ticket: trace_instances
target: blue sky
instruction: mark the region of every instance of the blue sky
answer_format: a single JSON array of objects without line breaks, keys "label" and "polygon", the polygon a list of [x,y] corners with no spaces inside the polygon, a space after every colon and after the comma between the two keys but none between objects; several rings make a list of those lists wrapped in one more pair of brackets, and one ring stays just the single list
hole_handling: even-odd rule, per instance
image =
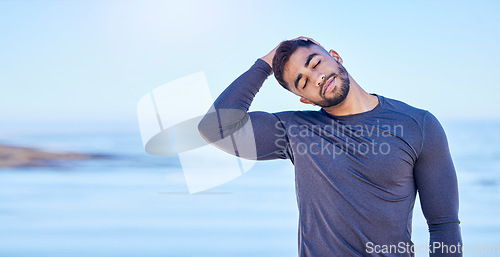
[{"label": "blue sky", "polygon": [[[164,83],[200,71],[205,71],[212,95],[216,97],[228,84],[281,41],[299,36],[310,36],[327,48],[336,50],[343,58],[346,69],[365,90],[404,101],[419,108],[428,109],[441,119],[500,119],[497,108],[500,80],[497,75],[500,67],[500,2],[494,1],[302,1],[74,1],[0,1],[0,88],[0,120],[11,125],[23,122],[127,122],[136,120],[136,104],[142,96]],[[274,111],[310,108],[298,102],[298,98],[284,91],[273,78],[268,79],[255,101],[252,110]],[[196,105],[189,102],[191,92],[186,88],[178,88],[186,92],[186,103]]]}]

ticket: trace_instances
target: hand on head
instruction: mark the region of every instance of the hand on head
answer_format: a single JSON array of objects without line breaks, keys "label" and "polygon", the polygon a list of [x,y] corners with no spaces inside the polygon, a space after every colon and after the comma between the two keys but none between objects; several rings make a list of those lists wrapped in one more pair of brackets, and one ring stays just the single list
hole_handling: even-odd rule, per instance
[{"label": "hand on head", "polygon": [[[269,64],[272,69],[272,65],[273,59],[277,49],[281,44],[283,42],[279,42],[281,43],[279,44],[265,56],[259,59],[265,60],[264,61]],[[323,48],[325,48],[323,46],[313,39],[308,37],[301,36],[290,40],[292,41],[301,40],[310,41]],[[334,56],[340,63],[344,63],[343,62],[339,55],[334,50],[330,50],[330,55]]]}]

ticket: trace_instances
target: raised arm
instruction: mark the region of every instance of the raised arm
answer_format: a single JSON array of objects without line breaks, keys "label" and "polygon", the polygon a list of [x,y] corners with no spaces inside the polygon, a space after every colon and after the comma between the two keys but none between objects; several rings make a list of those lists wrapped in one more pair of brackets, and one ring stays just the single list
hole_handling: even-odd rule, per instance
[{"label": "raised arm", "polygon": [[439,122],[431,113],[427,112],[423,124],[423,142],[421,152],[414,169],[414,174],[423,212],[428,224],[430,235],[430,256],[434,257],[441,256],[462,256],[460,248],[460,254],[457,247],[462,246],[460,224],[458,217],[458,209],[459,205],[457,179],[453,163],[451,157],[445,132]]},{"label": "raised arm", "polygon": [[291,158],[287,148],[288,143],[285,131],[285,127],[286,117],[292,114],[286,113],[248,112],[251,103],[266,79],[272,74],[272,60],[276,47],[267,55],[257,60],[251,68],[240,76],[233,82],[229,86],[216,100],[211,108],[201,121],[198,127],[201,134],[208,142],[229,153],[248,159],[264,160],[282,158]]}]

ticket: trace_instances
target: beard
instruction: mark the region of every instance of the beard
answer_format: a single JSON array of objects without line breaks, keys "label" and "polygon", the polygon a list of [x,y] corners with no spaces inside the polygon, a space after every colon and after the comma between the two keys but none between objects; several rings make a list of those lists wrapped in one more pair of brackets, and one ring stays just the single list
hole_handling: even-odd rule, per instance
[{"label": "beard", "polygon": [[[340,70],[338,74],[331,74],[325,81],[334,76],[337,75],[336,80],[339,80],[338,87],[334,88],[333,92],[333,96],[328,97],[322,94],[323,99],[317,102],[312,102],[315,104],[325,108],[339,105],[341,103],[345,100],[349,92],[350,88],[350,82],[348,74],[346,70],[343,66],[339,64],[339,70]],[[322,85],[321,92],[324,90]]]}]

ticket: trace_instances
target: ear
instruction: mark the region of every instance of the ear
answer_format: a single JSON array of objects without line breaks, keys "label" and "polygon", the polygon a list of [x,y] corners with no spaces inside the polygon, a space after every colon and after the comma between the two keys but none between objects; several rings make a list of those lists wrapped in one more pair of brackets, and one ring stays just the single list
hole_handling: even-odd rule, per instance
[{"label": "ear", "polygon": [[343,64],[343,61],[339,54],[335,51],[334,50],[330,50],[329,53],[329,55],[333,57],[335,59],[340,63]]},{"label": "ear", "polygon": [[303,97],[301,97],[300,99],[300,103],[301,102],[305,104],[310,104],[314,106],[317,105],[313,103],[307,99]]}]

